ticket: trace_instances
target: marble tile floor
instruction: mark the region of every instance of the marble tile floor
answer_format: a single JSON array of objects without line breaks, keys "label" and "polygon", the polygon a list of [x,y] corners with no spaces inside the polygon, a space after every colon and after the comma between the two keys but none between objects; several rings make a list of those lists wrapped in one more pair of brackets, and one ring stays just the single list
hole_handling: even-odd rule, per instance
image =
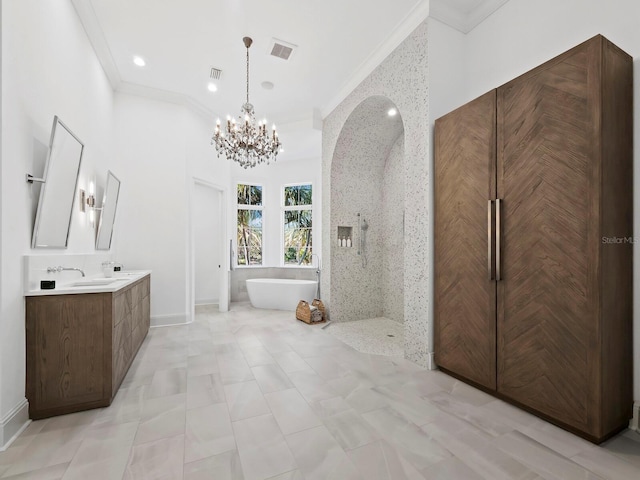
[{"label": "marble tile floor", "polygon": [[292,312],[262,311],[243,304],[224,314],[201,310],[192,325],[151,329],[111,407],[32,422],[7,451],[0,453],[0,479],[165,480],[317,480],[421,480],[490,480],[581,479],[640,480],[640,435],[627,431],[598,447],[437,371],[427,371],[401,358],[360,353],[324,330],[295,320]]}]

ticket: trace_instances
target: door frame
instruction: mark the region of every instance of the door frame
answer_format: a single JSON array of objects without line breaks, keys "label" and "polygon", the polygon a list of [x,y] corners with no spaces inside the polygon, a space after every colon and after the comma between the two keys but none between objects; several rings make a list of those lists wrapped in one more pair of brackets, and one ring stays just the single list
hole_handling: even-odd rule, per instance
[{"label": "door frame", "polygon": [[195,190],[197,186],[212,189],[220,194],[220,200],[219,215],[221,227],[219,232],[220,244],[220,249],[219,288],[219,300],[218,305],[220,313],[229,311],[229,301],[230,297],[229,290],[230,259],[226,249],[228,243],[227,232],[228,228],[227,221],[228,188],[198,177],[192,177],[189,190],[189,262],[190,269],[189,282],[189,292],[188,299],[189,303],[187,310],[191,312],[192,322],[195,318],[195,221],[196,221],[194,213],[195,205]]}]

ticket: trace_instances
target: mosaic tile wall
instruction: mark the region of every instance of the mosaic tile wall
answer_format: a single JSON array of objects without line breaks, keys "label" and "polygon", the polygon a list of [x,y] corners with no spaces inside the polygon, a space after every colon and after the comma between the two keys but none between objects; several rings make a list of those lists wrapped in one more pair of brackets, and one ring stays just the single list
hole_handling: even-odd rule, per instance
[{"label": "mosaic tile wall", "polygon": [[[337,248],[335,222],[354,221],[349,201],[360,196],[348,194],[367,182],[367,171],[346,191],[334,189],[333,181],[340,176],[340,159],[347,147],[342,144],[344,128],[357,107],[371,96],[384,96],[398,108],[403,120],[405,161],[404,182],[405,201],[404,285],[405,357],[418,364],[428,367],[430,356],[429,335],[432,307],[430,303],[432,282],[428,274],[430,259],[428,253],[432,239],[428,236],[431,211],[427,208],[431,187],[428,174],[429,150],[427,23],[424,22],[393,52],[323,121],[323,191],[331,194],[323,194],[323,299],[328,307],[332,320],[341,321],[340,305],[333,302],[336,292],[349,292],[351,298],[375,303],[381,283],[374,273],[364,281],[354,282],[346,273],[350,264],[340,261],[342,253],[333,254]],[[348,147],[351,151],[367,147],[361,143]],[[334,319],[334,306],[339,310]],[[375,220],[375,211],[371,218]]]},{"label": "mosaic tile wall", "polygon": [[404,131],[394,145],[386,162],[383,175],[384,179],[382,197],[383,230],[384,234],[383,240],[382,273],[381,281],[383,288],[383,317],[404,324],[404,223],[403,219],[404,211]]}]

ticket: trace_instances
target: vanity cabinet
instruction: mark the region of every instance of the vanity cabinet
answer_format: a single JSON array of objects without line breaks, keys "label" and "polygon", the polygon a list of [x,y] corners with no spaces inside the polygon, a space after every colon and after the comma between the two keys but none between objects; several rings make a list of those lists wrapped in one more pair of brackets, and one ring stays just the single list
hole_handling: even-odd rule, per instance
[{"label": "vanity cabinet", "polygon": [[30,418],[37,419],[110,405],[149,329],[150,323],[150,276],[147,275],[115,292],[32,296],[26,298],[26,396],[29,402]]},{"label": "vanity cabinet", "polygon": [[632,311],[633,159],[632,155],[633,121],[632,110],[633,68],[631,57],[599,35],[435,121],[435,361],[444,370],[598,444],[627,426],[632,404]]}]

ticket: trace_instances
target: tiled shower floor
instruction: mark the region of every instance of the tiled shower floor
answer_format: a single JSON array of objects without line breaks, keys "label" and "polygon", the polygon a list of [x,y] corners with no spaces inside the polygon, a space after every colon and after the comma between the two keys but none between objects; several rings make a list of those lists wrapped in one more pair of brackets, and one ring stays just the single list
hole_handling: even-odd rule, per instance
[{"label": "tiled shower floor", "polygon": [[345,322],[333,322],[326,327],[326,331],[342,341],[360,352],[374,355],[393,356],[404,356],[404,326],[399,323],[383,317]]},{"label": "tiled shower floor", "polygon": [[293,312],[256,310],[246,305],[233,305],[230,313],[200,312],[192,325],[152,329],[111,407],[33,422],[0,458],[0,478],[18,480],[102,480],[107,479],[184,480],[422,480],[573,480],[638,480],[640,476],[640,435],[627,431],[598,448],[585,441],[437,371],[427,371],[403,359],[362,353],[339,341],[325,330],[296,321]]}]

